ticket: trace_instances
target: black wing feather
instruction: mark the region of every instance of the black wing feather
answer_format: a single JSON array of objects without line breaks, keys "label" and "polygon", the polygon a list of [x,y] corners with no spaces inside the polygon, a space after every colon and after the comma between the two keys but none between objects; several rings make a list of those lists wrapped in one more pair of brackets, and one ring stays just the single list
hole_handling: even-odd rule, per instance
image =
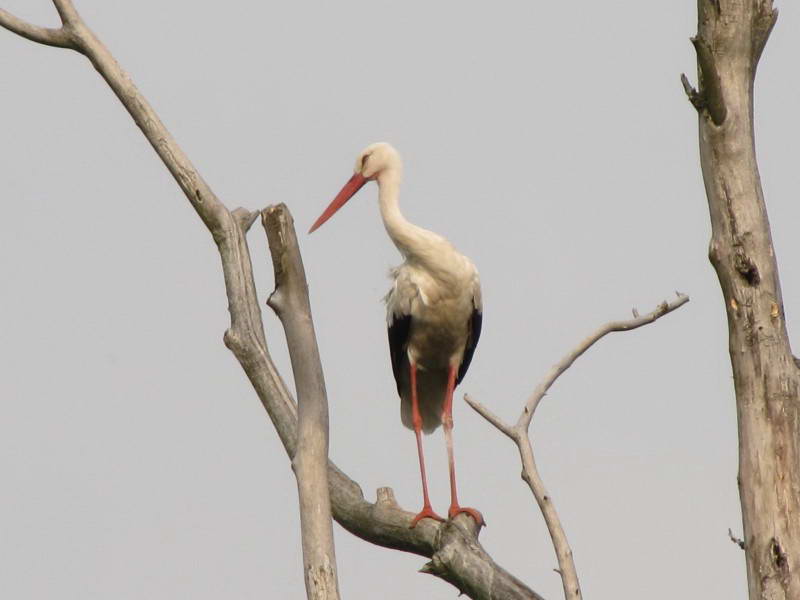
[{"label": "black wing feather", "polygon": [[411,324],[411,315],[393,315],[393,319],[388,328],[388,335],[392,367],[393,372],[397,387],[398,394],[402,396],[401,387],[404,387],[403,382],[408,379],[409,365],[407,350],[409,335]]},{"label": "black wing feather", "polygon": [[480,337],[482,322],[482,311],[474,308],[469,324],[470,328],[464,353],[459,369],[456,384],[460,384],[466,373],[469,367],[478,342]]}]

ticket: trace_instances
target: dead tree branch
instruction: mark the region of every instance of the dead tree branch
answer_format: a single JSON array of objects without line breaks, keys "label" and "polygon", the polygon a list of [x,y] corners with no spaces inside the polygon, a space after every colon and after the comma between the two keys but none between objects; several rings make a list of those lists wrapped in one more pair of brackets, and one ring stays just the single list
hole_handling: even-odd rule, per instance
[{"label": "dead tree branch", "polygon": [[561,577],[566,600],[580,600],[582,595],[571,549],[564,530],[552,500],[546,489],[537,469],[530,439],[529,427],[534,414],[541,400],[552,385],[575,361],[579,357],[604,336],[611,332],[628,331],[651,323],[689,301],[689,296],[678,294],[676,299],[669,303],[665,301],[649,314],[622,321],[612,321],[599,328],[580,343],[555,365],[537,387],[528,399],[515,425],[507,424],[480,402],[466,395],[465,400],[475,410],[499,430],[513,440],[518,447],[523,468],[522,477],[531,490],[540,508],[552,540],[559,566],[558,571]]},{"label": "dead tree branch", "polygon": [[0,8],[0,26],[1,26],[27,39],[41,44],[64,48],[74,48],[72,41],[67,30],[63,27],[56,29],[40,27],[26,22],[18,18],[4,10]]},{"label": "dead tree branch", "polygon": [[729,348],[736,398],[739,433],[739,487],[743,521],[743,538],[750,600],[800,598],[800,379],[800,373],[790,347],[775,253],[755,154],[753,94],[757,64],[778,15],[771,0],[748,0],[722,3],[711,0],[698,0],[698,32],[693,40],[697,54],[700,103],[689,96],[698,112],[700,159],[712,226],[709,256],[722,288],[729,329]]},{"label": "dead tree branch", "polygon": [[297,481],[300,510],[301,533],[306,591],[309,599],[335,600],[339,597],[328,482],[329,417],[325,385],[319,353],[314,331],[306,278],[291,215],[284,204],[262,210],[262,223],[268,238],[275,278],[275,289],[267,302],[278,316],[285,332],[297,394],[298,412],[297,436],[300,441],[291,460]]},{"label": "dead tree branch", "polygon": [[[116,94],[173,176],[189,201],[211,233],[220,253],[231,322],[223,341],[237,358],[270,417],[289,457],[296,457],[298,442],[298,409],[269,354],[253,277],[249,248],[245,236],[258,214],[240,208],[232,212],[217,198],[172,137],[151,107],[110,53],[78,15],[70,0],[53,0],[62,20],[62,29],[48,30],[25,23],[4,11],[0,11],[0,26],[35,42],[73,49],[86,56]],[[380,490],[377,503],[366,502],[359,486],[329,461],[328,466],[329,489],[333,516],[348,531],[369,542],[385,547],[414,553],[431,559],[423,569],[450,583],[474,599],[542,600],[540,596],[495,563],[477,541],[478,532],[471,517],[461,515],[446,523],[434,523],[427,519],[412,530],[409,526],[414,515],[401,509],[387,490]],[[285,264],[302,265],[296,244],[287,246],[285,236],[272,234],[278,230],[267,227],[272,252],[285,257]],[[308,292],[300,285],[302,296]]]}]

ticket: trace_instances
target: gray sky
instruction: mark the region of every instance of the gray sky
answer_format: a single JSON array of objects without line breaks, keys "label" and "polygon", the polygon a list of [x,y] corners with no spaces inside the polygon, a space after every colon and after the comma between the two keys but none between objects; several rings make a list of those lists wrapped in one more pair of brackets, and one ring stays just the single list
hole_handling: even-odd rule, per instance
[{"label": "gray sky", "polygon": [[[727,539],[727,528],[741,534],[736,478],[736,430],[724,311],[715,275],[706,258],[709,225],[696,148],[696,118],[679,85],[679,73],[694,75],[695,2],[509,2],[474,8],[458,2],[227,3],[225,9],[187,0],[123,2],[75,0],[79,11],[132,77],[216,193],[230,208],[287,202],[299,226],[331,405],[331,456],[373,499],[375,488],[389,484],[406,510],[418,510],[420,495],[413,434],[401,426],[386,344],[383,307],[387,268],[400,260],[380,223],[373,185],[311,237],[303,233],[349,176],[356,153],[371,141],[390,140],[405,157],[402,209],[410,220],[448,236],[481,270],[485,309],[482,341],[458,396],[468,391],[507,419],[515,418],[527,395],[553,362],[602,322],[649,310],[676,290],[692,295],[689,305],[649,327],[603,340],[559,381],[540,407],[533,427],[538,463],[569,535],[586,598],[740,597],[746,596],[743,553]],[[42,47],[0,30],[0,105],[4,114],[0,155],[5,216],[0,223],[0,337],[0,474],[0,579],[7,598],[299,598],[303,596],[295,483],[277,436],[238,365],[221,341],[228,319],[218,255],[209,234],[121,105],[83,57],[70,51]],[[562,596],[555,560],[541,517],[521,479],[516,449],[458,399],[454,414],[461,501],[481,509],[489,524],[480,539],[496,560],[549,599]],[[760,164],[781,270],[790,331],[799,294],[797,206],[789,192],[800,187],[793,151],[798,129],[797,26],[800,8],[787,2],[765,51],[757,80],[756,117]],[[367,545],[335,526],[341,590],[345,598],[455,598],[453,587],[415,572],[425,560]],[[448,504],[444,442],[439,432],[425,439],[434,507],[443,512]],[[47,0],[3,0],[0,5],[41,25],[57,26],[56,12]],[[273,287],[261,228],[249,234],[262,301]],[[290,380],[281,328],[265,310],[269,347]]]}]

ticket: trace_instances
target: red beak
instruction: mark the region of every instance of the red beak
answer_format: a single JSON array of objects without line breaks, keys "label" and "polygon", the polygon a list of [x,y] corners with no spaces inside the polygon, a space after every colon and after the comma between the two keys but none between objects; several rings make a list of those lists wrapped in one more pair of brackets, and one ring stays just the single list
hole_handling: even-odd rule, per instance
[{"label": "red beak", "polygon": [[359,173],[355,173],[344,186],[331,203],[310,228],[309,234],[313,232],[325,222],[338,210],[369,180]]}]

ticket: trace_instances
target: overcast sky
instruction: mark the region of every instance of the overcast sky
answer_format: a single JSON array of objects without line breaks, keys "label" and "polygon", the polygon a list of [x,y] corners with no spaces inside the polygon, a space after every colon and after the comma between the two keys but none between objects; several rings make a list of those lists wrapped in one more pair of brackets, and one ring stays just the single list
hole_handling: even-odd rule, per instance
[{"label": "overcast sky", "polygon": [[[485,310],[482,339],[455,406],[455,439],[462,503],[481,509],[489,524],[480,539],[496,560],[548,599],[562,595],[554,554],[540,515],[522,480],[515,448],[459,399],[467,391],[510,421],[549,366],[601,323],[649,310],[679,289],[692,302],[650,327],[604,339],[561,378],[539,408],[533,427],[538,464],[567,531],[586,598],[745,598],[744,554],[727,538],[728,527],[740,536],[735,410],[721,293],[707,257],[709,221],[698,161],[696,117],[678,82],[681,71],[697,81],[689,37],[696,32],[696,2],[503,2],[479,7],[461,2],[232,2],[76,0],[76,6],[140,88],[218,196],[231,208],[287,202],[298,224],[331,406],[331,456],[372,498],[379,486],[392,486],[403,508],[419,510],[420,490],[413,434],[401,426],[380,300],[388,287],[387,269],[400,260],[381,224],[372,185],[311,237],[304,232],[350,175],[355,154],[371,141],[389,140],[405,157],[402,209],[410,220],[445,235],[481,270]],[[303,598],[296,491],[288,460],[254,392],[221,337],[229,321],[218,254],[206,229],[117,99],[82,55],[29,42],[2,30],[0,34],[0,178],[4,217],[0,222],[0,475],[0,585],[9,599]],[[790,332],[800,291],[796,152],[800,7],[787,2],[762,58],[755,89],[758,155],[779,260]],[[417,571],[425,559],[367,545],[335,526],[343,598],[455,598],[454,588]],[[448,503],[444,440],[440,431],[425,439],[433,503],[443,513]],[[254,226],[249,237],[262,302],[274,286],[263,230]],[[40,25],[57,26],[56,11],[47,0],[0,0],[1,6]],[[269,350],[291,381],[280,325],[265,308]]]}]

